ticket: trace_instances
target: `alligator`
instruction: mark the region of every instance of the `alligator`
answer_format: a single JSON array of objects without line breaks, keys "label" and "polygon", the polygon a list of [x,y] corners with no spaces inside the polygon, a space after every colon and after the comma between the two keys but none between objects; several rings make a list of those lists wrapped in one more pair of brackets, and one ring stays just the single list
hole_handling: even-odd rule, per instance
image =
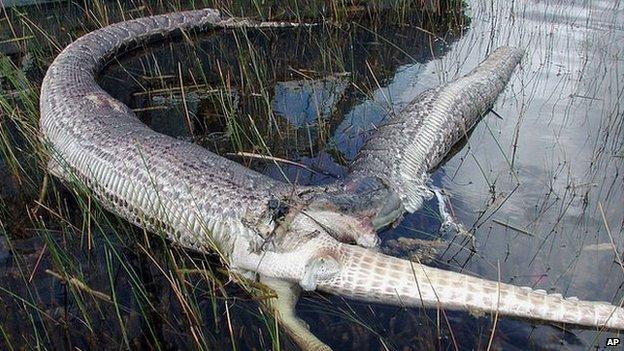
[{"label": "alligator", "polygon": [[622,330],[624,326],[624,308],[604,302],[584,301],[432,267],[379,253],[377,230],[397,220],[406,211],[416,211],[432,193],[427,181],[428,174],[456,142],[464,136],[492,105],[505,86],[522,55],[521,51],[508,47],[499,48],[469,74],[442,86],[425,92],[387,122],[363,147],[344,180],[322,187],[298,186],[277,181],[191,143],[154,132],[140,121],[130,108],[112,97],[97,84],[96,77],[106,64],[117,56],[144,44],[177,36],[192,30],[255,29],[301,26],[294,23],[262,22],[227,17],[212,8],[141,18],[113,24],[84,35],[65,48],[51,64],[42,83],[40,101],[42,138],[49,151],[48,171],[71,186],[85,186],[104,207],[130,222],[156,233],[163,233],[170,241],[192,250],[216,252],[232,274],[240,280],[255,279],[274,290],[277,297],[265,303],[297,344],[307,350],[328,350],[328,346],[311,333],[304,322],[295,316],[295,305],[301,291],[316,290],[357,300],[404,306],[476,311],[583,326]]}]

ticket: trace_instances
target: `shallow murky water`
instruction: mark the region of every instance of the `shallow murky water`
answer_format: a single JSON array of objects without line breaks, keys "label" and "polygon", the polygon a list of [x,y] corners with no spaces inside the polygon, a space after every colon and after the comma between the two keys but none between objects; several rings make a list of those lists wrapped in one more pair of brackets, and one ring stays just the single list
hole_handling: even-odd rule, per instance
[{"label": "shallow murky water", "polygon": [[[416,214],[406,216],[398,227],[383,232],[386,251],[407,257],[420,249],[408,247],[402,237],[444,241],[433,254],[430,264],[592,300],[607,300],[619,305],[624,293],[624,268],[617,264],[616,254],[624,251],[624,48],[624,13],[617,1],[498,1],[488,2],[470,1],[461,25],[433,36],[416,23],[400,27],[376,23],[340,27],[324,26],[298,31],[208,33],[195,41],[158,44],[148,50],[136,52],[109,67],[101,79],[103,87],[130,106],[156,130],[195,141],[223,154],[241,151],[271,154],[304,164],[311,169],[246,159],[236,159],[276,178],[309,184],[327,182],[339,177],[373,128],[423,91],[469,71],[497,46],[510,45],[526,49],[525,58],[492,112],[475,129],[466,145],[432,175],[435,183],[450,192],[453,209],[459,221],[473,228],[476,249],[471,251],[470,238],[438,234],[439,221],[433,201]],[[23,275],[17,274],[16,261],[32,268],[38,260],[45,241],[36,237],[7,241],[0,235],[0,275],[6,288],[27,298],[21,300],[0,292],[0,331],[17,344],[34,346],[32,331],[18,337],[20,329],[34,330],[39,325],[54,336],[46,339],[57,348],[120,348],[122,333],[138,348],[157,338],[165,348],[187,348],[193,345],[183,309],[177,303],[168,281],[145,257],[126,249],[121,251],[128,266],[140,274],[133,276],[123,264],[115,263],[115,275],[101,269],[113,256],[107,245],[85,253],[83,236],[74,237],[59,229],[64,248],[74,248],[73,257],[91,286],[107,292],[109,279],[114,279],[118,298],[128,310],[116,311],[109,305],[99,303],[91,321],[81,318],[86,307],[72,303],[67,287],[45,273],[35,274],[36,285],[23,289]],[[299,303],[299,312],[318,336],[336,349],[487,349],[494,319],[462,313],[368,305],[310,293]],[[194,296],[204,319],[201,325],[211,348],[265,349],[271,345],[255,303],[230,285],[227,293],[240,298],[226,301],[207,292],[211,286],[199,279],[193,282]],[[491,343],[494,349],[582,349],[605,346],[605,339],[614,334],[575,329],[568,330],[500,317]],[[157,312],[141,317],[131,279],[141,279]],[[35,300],[59,325],[52,327],[38,320],[24,321],[27,302]],[[126,331],[106,325],[121,313]],[[181,78],[186,86],[184,100],[180,91],[162,88],[178,85]],[[106,231],[96,237],[96,243],[105,241]],[[249,76],[238,68],[248,66]],[[43,267],[51,266],[43,257]]]}]

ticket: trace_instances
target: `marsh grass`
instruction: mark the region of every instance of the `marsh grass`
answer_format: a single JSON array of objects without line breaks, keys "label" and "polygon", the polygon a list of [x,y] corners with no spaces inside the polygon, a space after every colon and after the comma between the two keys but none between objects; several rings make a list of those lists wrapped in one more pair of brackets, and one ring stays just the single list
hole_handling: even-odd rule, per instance
[{"label": "marsh grass", "polygon": [[[81,34],[120,20],[195,7],[216,7],[229,14],[267,20],[320,21],[314,29],[265,33],[243,30],[211,35],[217,44],[204,45],[192,35],[177,44],[165,43],[156,45],[162,52],[142,54],[113,63],[101,80],[111,88],[121,79],[132,83],[129,91],[110,91],[133,108],[147,122],[154,121],[156,112],[184,117],[171,122],[185,124],[186,133],[178,136],[199,142],[219,153],[245,152],[292,159],[302,155],[311,157],[325,149],[344,159],[338,150],[332,150],[331,136],[341,120],[340,112],[379,89],[398,64],[417,60],[386,37],[399,28],[403,28],[403,41],[422,41],[433,54],[433,41],[443,37],[452,42],[468,23],[461,1],[435,1],[422,8],[419,1],[371,1],[367,3],[313,1],[303,7],[297,0],[276,4],[254,1],[149,1],[129,2],[97,0],[2,10],[0,48],[7,53],[0,56],[0,170],[2,177],[0,200],[0,260],[7,260],[0,268],[0,346],[4,349],[38,348],[45,349],[173,349],[289,349],[294,346],[281,336],[274,317],[265,313],[258,302],[272,294],[260,286],[234,284],[217,255],[188,252],[166,242],[163,235],[155,236],[107,212],[79,180],[63,184],[47,173],[48,154],[38,131],[38,91],[46,67],[65,45]],[[349,89],[327,120],[318,115],[317,124],[303,130],[291,126],[272,111],[273,85],[280,80],[300,79],[304,81],[348,72]],[[348,303],[336,311],[307,298],[303,308],[314,314],[337,316],[355,329],[340,327],[343,332],[368,340],[377,338],[384,349],[392,348],[392,341],[376,332]],[[378,42],[380,47],[394,49],[377,52],[361,42],[362,38]],[[291,172],[274,163],[280,177],[297,181]],[[261,170],[267,167],[265,162],[253,161],[247,164]],[[185,46],[183,57],[166,50]],[[5,251],[10,253],[10,258],[2,258]]]}]

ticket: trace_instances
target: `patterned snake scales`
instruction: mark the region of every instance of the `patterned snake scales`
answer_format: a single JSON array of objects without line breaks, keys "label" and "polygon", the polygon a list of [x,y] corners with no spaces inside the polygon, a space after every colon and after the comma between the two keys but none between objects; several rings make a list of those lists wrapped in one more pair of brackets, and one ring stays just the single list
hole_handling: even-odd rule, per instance
[{"label": "patterned snake scales", "polygon": [[[222,17],[217,10],[205,9],[137,19],[111,25],[83,36],[65,48],[50,66],[41,89],[41,130],[51,155],[49,166],[51,173],[69,183],[85,185],[104,206],[129,221],[152,231],[165,233],[170,240],[188,248],[217,251],[231,271],[260,280],[275,290],[278,298],[269,303],[285,328],[299,345],[306,349],[327,349],[293,313],[300,289],[322,291],[364,301],[407,306],[482,311],[504,315],[612,329],[624,329],[624,309],[608,303],[585,301],[434,268],[382,254],[369,247],[379,244],[375,230],[395,220],[405,211],[415,212],[430,193],[426,186],[427,174],[492,105],[505,86],[522,55],[516,48],[500,47],[468,75],[422,94],[378,131],[366,144],[352,165],[349,178],[326,189],[283,184],[217,155],[201,147],[154,132],[141,122],[129,108],[106,93],[96,82],[97,73],[115,56],[142,44],[196,29],[287,27],[297,25],[288,23],[260,23]],[[275,207],[281,207],[284,217],[277,216]]]}]

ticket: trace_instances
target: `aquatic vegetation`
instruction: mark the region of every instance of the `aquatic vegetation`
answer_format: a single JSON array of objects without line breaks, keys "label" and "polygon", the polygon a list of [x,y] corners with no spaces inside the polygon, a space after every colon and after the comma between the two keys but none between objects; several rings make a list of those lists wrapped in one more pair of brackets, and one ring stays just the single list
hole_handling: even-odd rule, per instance
[{"label": "aquatic vegetation", "polygon": [[[238,160],[272,176],[312,183],[325,182],[340,174],[371,128],[424,89],[447,80],[479,60],[492,47],[510,42],[530,45],[529,61],[497,111],[505,119],[487,118],[464,149],[433,176],[436,182],[452,189],[455,214],[473,227],[478,243],[476,258],[465,237],[448,238],[435,263],[477,271],[492,278],[563,290],[586,291],[588,296],[618,302],[622,272],[612,261],[622,244],[622,182],[621,93],[612,76],[618,66],[617,20],[591,13],[583,26],[572,20],[585,10],[568,7],[471,3],[467,20],[463,3],[442,2],[443,9],[420,9],[418,1],[400,1],[387,8],[378,0],[368,7],[340,1],[305,7],[295,0],[283,6],[258,2],[202,2],[194,6],[216,6],[238,15],[267,19],[325,20],[329,22],[304,31],[208,33],[179,42],[159,44],[113,63],[101,78],[102,84],[156,129],[193,140],[222,154],[245,152],[270,156],[274,159],[243,158]],[[9,9],[1,18],[0,48],[9,55],[0,57],[0,201],[0,345],[4,347],[94,348],[105,343],[109,348],[291,348],[271,317],[263,314],[255,301],[268,293],[251,285],[254,296],[229,283],[214,257],[201,257],[147,238],[146,234],[102,210],[86,190],[73,192],[45,176],[46,159],[38,139],[38,83],[48,63],[70,41],[81,34],[117,20],[191,7],[193,2],[117,2],[93,1],[84,6]],[[534,333],[513,331],[521,322],[491,319],[472,320],[464,315],[355,304],[313,295],[299,305],[311,328],[338,348],[483,348],[488,345],[511,345],[513,337],[537,347],[553,336],[568,345],[583,344],[575,337],[538,326]],[[428,204],[431,209],[407,218],[398,228],[386,233],[389,239],[438,237],[435,204]],[[347,86],[327,93],[277,94],[274,86],[298,80],[308,89],[331,89],[317,82],[337,75]],[[308,105],[306,123],[292,123],[275,105]],[[586,333],[578,337],[586,343],[603,345],[604,334]],[[311,171],[277,162],[278,157],[305,164]],[[603,250],[581,250],[587,244],[606,244],[611,236],[615,245],[595,246]],[[573,39],[580,33],[586,38],[567,44],[566,29]],[[331,108],[324,106],[328,93],[336,96]],[[610,9],[590,7],[588,12],[605,13]],[[596,26],[608,34],[599,37],[591,27]],[[497,259],[505,268],[498,274]],[[595,268],[605,277],[596,278]]]}]

